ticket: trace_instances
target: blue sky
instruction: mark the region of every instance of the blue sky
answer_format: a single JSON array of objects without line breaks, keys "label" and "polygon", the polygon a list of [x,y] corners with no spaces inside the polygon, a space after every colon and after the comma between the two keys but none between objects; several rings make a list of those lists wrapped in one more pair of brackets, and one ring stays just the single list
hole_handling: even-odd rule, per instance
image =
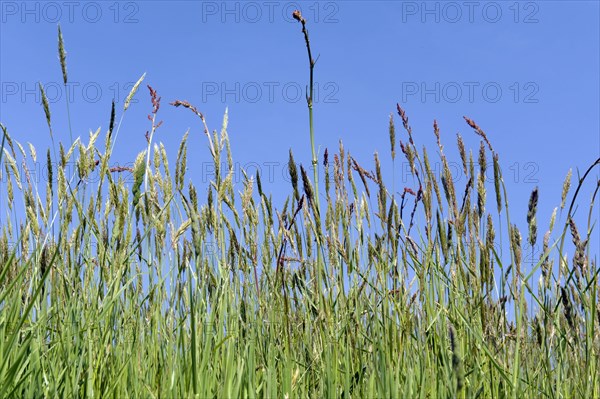
[{"label": "blue sky", "polygon": [[[204,113],[210,128],[219,129],[226,106],[229,110],[229,133],[235,160],[253,172],[260,167],[264,188],[280,200],[290,189],[285,174],[288,149],[293,148],[296,160],[306,165],[310,163],[307,112],[302,91],[308,80],[307,56],[300,25],[290,17],[294,8],[300,8],[307,21],[314,55],[319,56],[314,75],[320,96],[315,99],[316,140],[321,155],[326,147],[333,153],[340,139],[362,165],[372,170],[373,152],[380,152],[388,182],[392,177],[389,155],[388,118],[398,102],[407,111],[418,146],[427,144],[430,154],[435,154],[432,122],[437,119],[448,156],[457,163],[456,134],[461,133],[476,156],[479,140],[464,122],[463,114],[475,120],[486,132],[500,156],[515,222],[524,227],[528,197],[535,186],[540,186],[539,236],[545,232],[552,209],[560,203],[561,184],[569,168],[584,170],[600,155],[599,1],[510,1],[484,2],[386,1],[230,2],[216,1],[120,1],[72,2],[0,1],[0,118],[15,140],[32,142],[43,155],[50,142],[36,82],[43,83],[50,98],[55,135],[68,142],[65,96],[57,53],[57,23],[63,28],[71,95],[71,119],[75,136],[87,137],[89,130],[107,129],[112,98],[122,105],[132,85],[145,71],[146,78],[123,122],[113,160],[120,164],[131,163],[145,147],[144,132],[150,128],[146,115],[152,110],[145,83],[154,87],[163,100],[158,119],[165,120],[155,139],[164,142],[174,161],[178,145],[185,131],[190,128],[189,150],[192,162],[187,176],[200,185],[209,178],[210,154],[198,119],[189,112],[167,105],[175,99],[188,100]],[[403,176],[404,158],[397,157],[394,186],[398,192],[414,183]],[[397,138],[407,139],[396,116]],[[586,189],[581,211],[586,211],[590,191]],[[464,187],[466,179],[458,173],[457,186]],[[490,194],[487,211],[495,209]]]}]

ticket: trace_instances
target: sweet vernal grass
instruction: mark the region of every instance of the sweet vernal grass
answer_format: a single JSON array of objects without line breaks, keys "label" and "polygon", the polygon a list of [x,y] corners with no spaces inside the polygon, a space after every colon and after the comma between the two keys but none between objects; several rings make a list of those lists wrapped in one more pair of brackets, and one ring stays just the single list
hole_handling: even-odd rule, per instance
[{"label": "sweet vernal grass", "polygon": [[[371,161],[357,159],[340,143],[338,151],[323,152],[324,190],[319,197],[319,184],[289,151],[290,194],[282,205],[273,201],[262,185],[260,173],[245,176],[241,186],[234,186],[234,169],[225,116],[220,131],[211,131],[203,114],[189,102],[177,100],[170,104],[189,109],[200,119],[216,174],[206,191],[198,191],[188,176],[188,133],[184,134],[173,166],[161,140],[160,97],[149,85],[149,127],[132,167],[109,167],[122,118],[145,76],[141,77],[127,98],[118,125],[114,102],[106,130],[55,148],[49,104],[42,102],[54,149],[46,152],[48,183],[38,188],[27,171],[27,165],[38,158],[33,145],[26,150],[1,123],[0,173],[5,186],[0,241],[0,397],[462,397],[600,397],[600,295],[596,253],[592,253],[598,185],[594,187],[587,218],[573,214],[579,203],[588,203],[581,193],[600,163],[599,159],[571,184],[571,171],[563,186],[562,195],[548,225],[539,222],[537,208],[544,192],[536,187],[531,193],[527,214],[512,219],[499,156],[485,132],[472,119],[464,118],[481,140],[475,157],[458,135],[457,144],[466,180],[454,180],[444,148],[442,129],[434,122],[441,172],[439,177],[432,171],[431,151],[417,145],[405,110],[396,106],[405,134],[397,133],[393,115],[389,122],[391,160],[396,159],[396,142],[409,165],[413,183],[399,193],[385,185],[381,154]],[[65,49],[59,32],[59,54],[66,81]],[[542,251],[529,253],[523,246],[536,247],[542,240]],[[527,222],[527,232],[518,231],[518,221]]]}]

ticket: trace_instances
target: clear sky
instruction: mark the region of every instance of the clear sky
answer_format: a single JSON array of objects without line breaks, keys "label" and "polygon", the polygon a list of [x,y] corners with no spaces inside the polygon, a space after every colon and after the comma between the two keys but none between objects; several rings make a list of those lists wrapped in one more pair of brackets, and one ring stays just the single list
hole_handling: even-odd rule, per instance
[{"label": "clear sky", "polygon": [[[289,148],[293,148],[297,162],[310,164],[307,112],[303,92],[308,79],[308,61],[300,25],[291,18],[292,10],[299,8],[307,20],[313,52],[318,58],[314,74],[319,96],[315,100],[316,141],[321,155],[326,147],[333,154],[340,139],[366,169],[373,169],[372,157],[375,150],[381,154],[388,183],[392,179],[387,121],[397,102],[407,111],[418,146],[424,144],[435,154],[432,122],[437,119],[448,156],[458,164],[455,133],[461,133],[476,157],[479,141],[463,120],[463,114],[475,120],[486,132],[500,156],[515,221],[524,227],[528,197],[535,186],[540,186],[539,224],[540,238],[545,232],[552,209],[559,204],[562,182],[569,168],[584,170],[600,155],[599,1],[309,1],[305,2],[253,1],[0,1],[0,118],[15,140],[32,142],[43,155],[50,142],[36,82],[47,87],[56,137],[68,142],[65,96],[57,53],[57,24],[62,28],[67,55],[73,134],[87,138],[89,130],[107,129],[112,98],[121,106],[132,85],[145,71],[146,79],[124,120],[114,155],[114,163],[129,164],[144,147],[151,105],[145,83],[154,87],[163,100],[158,119],[165,120],[155,139],[164,142],[174,161],[178,144],[189,127],[190,178],[201,186],[210,176],[210,157],[199,120],[187,111],[167,105],[175,99],[188,100],[204,113],[210,128],[219,129],[226,106],[230,117],[229,133],[235,160],[252,173],[261,168],[265,190],[273,192],[277,200],[290,189],[284,172]],[[404,160],[400,155],[396,162],[395,191],[414,186],[403,174]],[[407,140],[397,116],[397,137]],[[460,188],[467,183],[459,172],[454,176]],[[580,211],[585,211],[590,198],[587,191]],[[488,212],[494,209],[492,195],[488,196]]]}]

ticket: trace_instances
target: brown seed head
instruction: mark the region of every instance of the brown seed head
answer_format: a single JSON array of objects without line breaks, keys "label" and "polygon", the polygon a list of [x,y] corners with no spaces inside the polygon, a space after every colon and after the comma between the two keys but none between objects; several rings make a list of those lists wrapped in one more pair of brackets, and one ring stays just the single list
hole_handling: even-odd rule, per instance
[{"label": "brown seed head", "polygon": [[313,199],[313,193],[311,185],[306,172],[303,166],[301,165],[300,170],[301,168],[301,175],[303,183],[304,191],[309,202],[312,203]]},{"label": "brown seed head", "polygon": [[152,113],[155,114],[157,113],[160,107],[160,103],[161,97],[158,97],[156,90],[155,90],[149,85],[147,85],[148,88],[150,92],[153,109]]},{"label": "brown seed head", "polygon": [[485,133],[473,120],[465,116],[463,117],[467,123],[471,128],[475,130],[476,134],[477,134],[482,137],[488,146],[491,152],[492,151],[493,153],[493,149]]},{"label": "brown seed head", "polygon": [[405,128],[406,130],[408,127],[408,119],[405,112],[400,106],[401,105],[397,104],[397,109],[398,113],[402,120]]},{"label": "brown seed head", "polygon": [[537,240],[537,229],[536,216],[538,201],[538,187],[535,187],[531,194],[528,206],[527,221],[529,229],[529,233],[528,240],[531,246],[533,246]]},{"label": "brown seed head", "polygon": [[294,10],[296,11],[293,11],[292,15],[294,19],[302,23],[303,24],[305,24],[306,21],[305,20],[302,16],[301,12],[298,10]]}]

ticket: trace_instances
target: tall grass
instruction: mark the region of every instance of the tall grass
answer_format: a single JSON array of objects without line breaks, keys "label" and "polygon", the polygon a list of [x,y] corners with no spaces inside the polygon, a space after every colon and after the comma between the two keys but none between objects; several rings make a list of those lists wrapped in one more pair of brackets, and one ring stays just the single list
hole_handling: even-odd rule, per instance
[{"label": "tall grass", "polygon": [[[323,152],[324,191],[319,194],[318,185],[289,152],[290,193],[284,204],[275,204],[262,187],[260,174],[244,177],[242,192],[234,192],[234,163],[230,149],[225,115],[220,130],[210,130],[203,114],[188,101],[172,101],[200,119],[216,172],[204,199],[187,178],[187,132],[183,137],[173,166],[157,136],[161,99],[149,85],[149,131],[132,168],[109,168],[118,130],[114,102],[105,136],[98,131],[47,154],[47,187],[34,186],[24,165],[38,158],[32,145],[27,152],[3,124],[0,160],[7,199],[0,240],[0,397],[403,397],[600,397],[600,287],[596,254],[590,253],[595,224],[594,209],[600,184],[589,181],[600,160],[595,161],[570,189],[571,175],[565,182],[560,203],[543,235],[543,252],[529,265],[523,259],[523,242],[538,243],[537,188],[532,192],[527,217],[529,231],[522,234],[512,220],[499,156],[484,131],[470,118],[465,121],[482,140],[475,161],[459,135],[457,144],[468,183],[463,187],[453,180],[437,123],[433,125],[442,172],[439,178],[432,169],[431,151],[416,144],[406,112],[398,105],[396,110],[405,132],[399,144],[416,185],[397,194],[384,183],[379,154],[371,162],[357,159],[341,143],[335,153]],[[573,211],[581,200],[590,207],[586,226],[575,225]],[[394,117],[390,119],[391,158],[395,157],[396,133]],[[595,183],[592,199],[580,198],[580,187]],[[142,82],[142,76],[126,100],[120,121]],[[67,164],[77,164],[77,175],[67,176]],[[52,133],[51,111],[45,102],[45,116]],[[566,256],[571,240],[575,255]],[[94,184],[87,179],[93,173],[98,176]],[[66,82],[65,59],[60,60]],[[486,169],[491,158],[494,170]],[[502,235],[510,238],[501,246]]]}]

